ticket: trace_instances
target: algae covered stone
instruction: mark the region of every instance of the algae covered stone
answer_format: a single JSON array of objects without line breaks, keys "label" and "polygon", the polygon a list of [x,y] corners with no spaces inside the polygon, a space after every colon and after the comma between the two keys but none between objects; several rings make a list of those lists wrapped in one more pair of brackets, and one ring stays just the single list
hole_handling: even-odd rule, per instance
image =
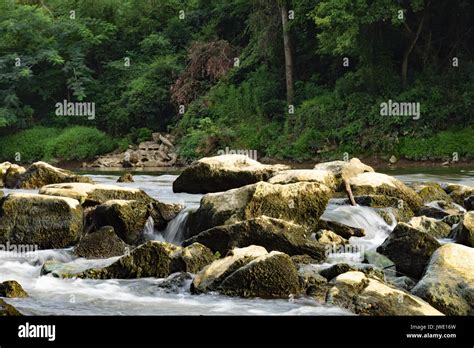
[{"label": "algae covered stone", "polygon": [[80,257],[97,259],[114,257],[124,255],[129,249],[127,245],[116,234],[112,226],[104,226],[97,231],[90,233],[83,237],[74,249],[75,254]]},{"label": "algae covered stone", "polygon": [[0,297],[13,298],[25,298],[29,296],[19,283],[13,280],[9,280],[11,281],[5,281],[2,283],[0,283]]}]

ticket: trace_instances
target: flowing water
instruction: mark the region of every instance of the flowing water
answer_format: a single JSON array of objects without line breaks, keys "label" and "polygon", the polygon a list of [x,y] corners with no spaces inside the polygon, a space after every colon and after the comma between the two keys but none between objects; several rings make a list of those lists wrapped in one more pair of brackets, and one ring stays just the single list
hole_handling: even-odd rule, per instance
[{"label": "flowing water", "polygon": [[[82,270],[92,267],[104,267],[114,262],[117,258],[102,260],[87,260],[74,257],[70,249],[38,251],[23,255],[0,255],[0,282],[7,280],[17,280],[31,296],[25,299],[7,299],[25,314],[38,315],[351,315],[348,311],[336,307],[324,305],[309,297],[293,298],[286,300],[273,300],[232,298],[216,294],[191,295],[185,286],[171,293],[158,286],[164,279],[104,280],[68,279],[55,278],[50,274],[41,276],[41,270],[45,261],[52,260],[63,262],[71,269]],[[145,234],[150,239],[166,241],[178,244],[182,241],[182,228],[190,212],[198,207],[202,196],[182,193],[176,194],[172,192],[172,183],[177,175],[142,175],[135,173],[135,183],[116,183],[118,174],[90,174],[95,182],[111,184],[142,189],[154,198],[164,202],[184,204],[186,208],[170,223],[164,231],[154,231],[152,219],[146,223]],[[351,238],[350,242],[356,251],[361,247],[365,250],[371,250],[380,245],[396,224],[389,225],[371,208],[356,206],[342,206],[339,200],[333,199],[322,217],[366,230],[366,236],[361,238]],[[431,174],[405,173],[396,177],[406,182],[425,181],[455,182],[474,186],[474,171],[456,171]],[[356,262],[361,260],[351,258],[355,252],[346,250],[329,262],[338,261]],[[2,190],[7,194],[16,190]]]}]

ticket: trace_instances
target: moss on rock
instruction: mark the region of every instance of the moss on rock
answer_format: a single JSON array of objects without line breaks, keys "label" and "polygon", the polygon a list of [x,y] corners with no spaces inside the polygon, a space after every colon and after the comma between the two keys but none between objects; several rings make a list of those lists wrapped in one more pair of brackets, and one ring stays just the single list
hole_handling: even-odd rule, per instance
[{"label": "moss on rock", "polygon": [[9,280],[11,281],[5,281],[2,283],[0,283],[0,297],[13,298],[24,298],[29,297],[27,293],[22,287],[19,283],[13,280]]}]

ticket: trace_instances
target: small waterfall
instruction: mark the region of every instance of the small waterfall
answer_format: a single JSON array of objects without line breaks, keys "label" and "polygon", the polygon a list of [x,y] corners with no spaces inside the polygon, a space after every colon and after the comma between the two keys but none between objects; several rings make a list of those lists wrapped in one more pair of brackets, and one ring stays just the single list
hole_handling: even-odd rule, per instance
[{"label": "small waterfall", "polygon": [[165,229],[161,234],[165,241],[178,245],[181,245],[184,240],[184,231],[185,225],[190,213],[196,209],[194,208],[186,208],[180,212],[174,219],[170,221]]}]

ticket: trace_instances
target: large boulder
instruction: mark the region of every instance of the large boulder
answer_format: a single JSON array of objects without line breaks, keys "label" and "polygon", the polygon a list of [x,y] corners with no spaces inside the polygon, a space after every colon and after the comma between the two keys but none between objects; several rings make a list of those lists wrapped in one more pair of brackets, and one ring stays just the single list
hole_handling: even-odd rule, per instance
[{"label": "large boulder", "polygon": [[423,203],[426,203],[438,200],[451,201],[451,197],[444,191],[440,184],[433,182],[428,182],[426,183],[416,183],[412,184],[412,187],[422,199]]},{"label": "large boulder", "polygon": [[319,243],[310,239],[310,233],[307,228],[290,222],[265,216],[261,216],[251,220],[245,221],[230,225],[218,226],[202,232],[184,242],[184,246],[197,242],[205,245],[214,251],[219,251],[223,256],[231,250],[235,248],[241,248],[253,245],[259,245],[270,251],[274,250],[283,252],[289,255],[308,255],[314,259],[321,261],[325,260],[325,248]]},{"label": "large boulder", "polygon": [[21,285],[17,282],[13,280],[9,280],[11,281],[5,281],[2,283],[0,283],[0,297],[13,298],[24,298],[28,297],[28,295]]},{"label": "large boulder", "polygon": [[348,239],[352,237],[361,237],[365,236],[365,231],[364,229],[346,225],[342,223],[330,220],[324,219],[320,219],[317,224],[317,229],[328,230],[332,231],[336,234],[340,236],[345,239]]},{"label": "large boulder", "polygon": [[29,189],[35,189],[46,185],[60,183],[93,183],[92,179],[86,176],[77,175],[72,172],[52,166],[44,162],[34,162],[18,179],[16,185],[18,188]]},{"label": "large boulder", "polygon": [[416,229],[425,232],[429,234],[435,238],[447,238],[451,230],[451,226],[442,221],[436,219],[423,216],[417,216],[419,217],[414,217],[407,223]]},{"label": "large boulder", "polygon": [[386,174],[369,172],[360,174],[349,179],[349,184],[354,195],[382,195],[394,197],[401,199],[407,203],[412,210],[418,210],[422,205],[422,200],[415,191],[407,186],[399,180]]},{"label": "large boulder", "polygon": [[300,281],[298,272],[294,264],[289,256],[283,253],[277,251],[273,251],[266,255],[259,256],[244,266],[241,267],[224,279],[218,288],[218,291],[226,295],[232,296],[270,298],[287,298],[291,295],[298,294],[303,291]]},{"label": "large boulder", "polygon": [[459,224],[454,228],[449,236],[454,239],[457,243],[465,245],[470,247],[474,247],[474,211],[468,211],[463,217]]},{"label": "large boulder", "polygon": [[336,184],[338,191],[342,190],[345,182],[351,178],[365,172],[374,172],[373,168],[364,164],[357,158],[353,158],[349,161],[336,161],[320,163],[315,165],[314,169],[317,170],[327,171],[333,174]]},{"label": "large boulder", "polygon": [[[356,204],[373,208],[377,211],[386,222],[391,225],[393,222],[389,212],[392,213],[396,220],[396,222],[406,222],[412,218],[415,215],[406,202],[401,199],[395,197],[383,195],[362,195],[354,197]],[[351,202],[347,199],[344,204],[348,204]]]},{"label": "large boulder", "polygon": [[268,181],[269,183],[274,184],[288,184],[300,182],[315,182],[320,183],[332,188],[336,186],[336,180],[334,174],[327,170],[307,169],[299,169],[297,170],[287,170],[278,172],[272,177]]},{"label": "large boulder", "polygon": [[63,248],[74,244],[78,241],[83,229],[83,209],[77,200],[63,197],[54,197],[36,194],[22,193],[12,193],[3,199],[0,209],[0,243],[28,244],[35,245],[40,249],[52,249]]},{"label": "large boulder", "polygon": [[38,193],[45,195],[66,197],[73,198],[81,202],[82,205],[87,206],[91,206],[101,204],[107,201],[116,199],[121,200],[135,200],[147,204],[155,202],[155,200],[146,194],[143,190],[112,185],[83,183],[66,183],[62,184],[54,184],[45,186],[40,189]]},{"label": "large boulder", "polygon": [[74,249],[75,254],[80,257],[95,259],[116,257],[124,255],[129,249],[127,245],[116,234],[112,226],[104,226],[94,233],[90,233],[83,237]]},{"label": "large boulder", "polygon": [[433,237],[429,234],[414,228],[406,223],[399,223],[383,243],[377,249],[378,252],[386,256],[395,263],[397,271],[403,274],[417,279],[421,278],[424,270],[431,256],[436,249],[440,247],[440,243]]},{"label": "large boulder", "polygon": [[474,315],[474,249],[466,246],[451,243],[442,246],[434,253],[423,277],[412,290],[412,293],[420,297],[445,314],[450,315]]},{"label": "large boulder", "polygon": [[119,237],[128,244],[133,245],[137,245],[144,241],[144,235],[143,237],[144,228],[150,215],[149,206],[138,201],[132,200],[111,200],[97,206],[92,214],[93,224],[97,227],[108,226],[112,226]]},{"label": "large boulder", "polygon": [[191,166],[185,169],[177,179],[173,182],[173,192],[201,193],[220,192],[267,180],[276,172],[289,169],[289,166],[277,165],[264,165],[244,155],[222,155],[200,159]]},{"label": "large boulder", "polygon": [[445,190],[449,195],[455,203],[462,205],[463,205],[465,199],[469,197],[470,196],[474,195],[474,187],[465,185],[453,184],[450,184],[446,185]]},{"label": "large boulder", "polygon": [[380,280],[367,277],[364,273],[356,271],[351,271],[339,275],[330,282],[332,286],[328,292],[326,298],[326,303],[330,305],[336,305],[347,309],[358,315],[380,316],[411,315],[444,315],[421,299],[407,292],[387,284]]},{"label": "large boulder", "polygon": [[191,287],[191,291],[194,293],[201,293],[211,291],[215,291],[223,280],[228,276],[241,267],[247,264],[251,261],[260,256],[268,254],[267,250],[260,246],[253,245],[243,248],[236,248],[229,252],[227,256],[221,259],[216,260],[197,273],[193,280]]},{"label": "large boulder", "polygon": [[213,193],[205,195],[201,200],[200,208],[189,216],[185,236],[190,237],[210,228],[221,225],[232,224],[265,215],[273,218],[282,219],[306,226],[315,226],[323,213],[330,197],[331,191],[327,186],[313,182],[305,182],[283,185],[261,182],[220,193]]},{"label": "large boulder", "polygon": [[169,243],[157,241],[150,241],[135,249],[128,255],[124,256],[114,263],[107,267],[100,269],[90,269],[76,276],[80,278],[107,279],[126,279],[150,277],[162,278],[166,277],[175,272],[186,272],[195,273],[214,260],[214,256],[210,250],[204,246],[197,243],[184,248]]}]

